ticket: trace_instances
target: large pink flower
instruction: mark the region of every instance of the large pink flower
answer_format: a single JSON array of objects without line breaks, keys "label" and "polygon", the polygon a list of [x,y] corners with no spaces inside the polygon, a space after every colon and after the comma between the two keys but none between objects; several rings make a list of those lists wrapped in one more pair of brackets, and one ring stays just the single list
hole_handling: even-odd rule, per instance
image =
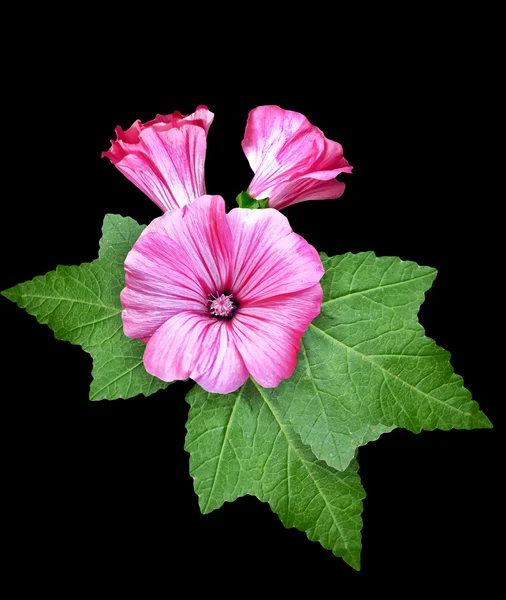
[{"label": "large pink flower", "polygon": [[309,200],[338,198],[344,192],[345,184],[335,179],[340,173],[351,173],[352,168],[344,158],[342,146],[336,142],[329,140],[300,113],[284,110],[277,106],[261,106],[252,110],[249,114],[242,146],[251,167],[255,174],[247,192],[254,198],[259,199],[269,198],[269,207],[281,209],[291,204]]},{"label": "large pink flower", "polygon": [[241,386],[250,374],[262,387],[273,388],[293,373],[301,337],[311,320],[319,313],[322,300],[322,289],[319,283],[324,271],[316,250],[292,230],[287,219],[279,212],[271,209],[255,210],[237,208],[226,214],[224,200],[219,196],[204,196],[182,209],[166,213],[151,223],[134,245],[125,262],[126,286],[121,295],[124,332],[127,336],[147,341],[143,363],[148,372],[165,381],[193,379],[209,392],[229,393]]},{"label": "large pink flower", "polygon": [[204,166],[206,151],[206,136],[215,115],[204,106],[199,106],[193,114],[185,116],[178,112],[167,115],[157,115],[155,119],[142,124],[138,119],[128,130],[124,131],[118,126],[115,131],[118,141],[112,141],[110,150],[101,154],[108,157],[114,165],[164,211],[171,210],[185,205],[205,194]]}]

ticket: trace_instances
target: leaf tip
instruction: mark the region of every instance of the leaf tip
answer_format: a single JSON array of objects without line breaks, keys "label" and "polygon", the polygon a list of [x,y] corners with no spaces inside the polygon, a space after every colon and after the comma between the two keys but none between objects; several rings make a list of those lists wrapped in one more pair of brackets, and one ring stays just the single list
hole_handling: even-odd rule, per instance
[{"label": "leaf tip", "polygon": [[0,294],[9,300],[13,302],[17,302],[16,298],[18,297],[17,285],[12,287],[5,290],[0,291]]},{"label": "leaf tip", "polygon": [[470,411],[463,413],[467,418],[466,422],[463,428],[468,430],[475,429],[491,429],[494,427],[492,423],[485,413],[479,409],[478,405],[473,401],[473,406]]},{"label": "leaf tip", "polygon": [[343,556],[342,557],[345,562],[351,567],[358,572],[361,570],[361,556],[360,551],[359,549],[358,553],[350,553]]},{"label": "leaf tip", "polygon": [[490,429],[494,428],[493,424],[490,420],[481,410],[479,414],[481,418],[479,427],[483,429]]},{"label": "leaf tip", "polygon": [[431,277],[431,283],[435,280],[438,275],[438,269],[434,267],[427,267],[429,270],[429,274]]}]

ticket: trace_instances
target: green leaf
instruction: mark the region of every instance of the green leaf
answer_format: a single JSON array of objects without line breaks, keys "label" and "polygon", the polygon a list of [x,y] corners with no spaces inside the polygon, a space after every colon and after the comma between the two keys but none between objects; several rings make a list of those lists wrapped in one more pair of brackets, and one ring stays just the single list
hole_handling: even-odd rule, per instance
[{"label": "green leaf", "polygon": [[[122,274],[124,270],[124,261],[128,253],[146,226],[140,225],[132,218],[113,214],[106,214],[102,226],[102,236],[99,242],[99,258],[107,259],[110,262],[119,264]],[[124,285],[124,275],[123,273],[122,288]]]},{"label": "green leaf", "polygon": [[258,200],[251,197],[248,193],[243,191],[237,196],[236,200],[240,208],[244,208],[255,209],[268,208],[268,204],[269,200],[268,198]]},{"label": "green leaf", "polygon": [[79,266],[58,266],[56,270],[6,290],[2,294],[52,329],[56,338],[80,345],[93,356],[93,379],[90,389],[90,400],[127,398],[140,394],[148,395],[169,385],[148,374],[144,368],[142,358],[145,346],[141,341],[127,338],[123,333],[121,314],[120,293],[124,285],[124,261],[128,252],[144,228],[131,219],[113,215],[106,215],[103,226],[103,236],[100,242],[99,259]]},{"label": "green leaf", "polygon": [[436,275],[436,270],[392,257],[378,258],[371,252],[330,257],[322,256],[325,273],[322,282],[324,297],[320,315],[311,323],[303,338],[294,376],[269,393],[273,402],[280,402],[289,407],[291,424],[317,457],[337,469],[345,469],[354,456],[357,447],[371,440],[367,427],[373,427],[381,433],[383,428],[402,427],[418,433],[422,430],[489,428],[491,424],[463,385],[463,379],[454,373],[449,361],[451,355],[426,336],[417,318],[419,308]]},{"label": "green leaf", "polygon": [[365,496],[358,474],[358,463],[354,460],[345,471],[337,471],[317,459],[308,447],[303,444],[287,419],[286,408],[271,400],[267,391],[250,379],[237,392],[227,395],[209,394],[196,385],[186,397],[191,407],[187,425],[186,449],[190,454],[190,468],[202,513],[207,513],[218,508],[225,502],[249,494],[269,503],[272,510],[277,513],[285,526],[305,531],[310,540],[318,541],[357,570],[360,566],[362,500]]}]

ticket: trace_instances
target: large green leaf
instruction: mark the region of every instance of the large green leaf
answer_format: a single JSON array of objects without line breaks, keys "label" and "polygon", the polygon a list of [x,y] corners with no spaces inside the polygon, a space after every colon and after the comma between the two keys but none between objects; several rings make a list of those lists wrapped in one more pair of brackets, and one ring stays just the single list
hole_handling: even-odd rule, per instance
[{"label": "large green leaf", "polygon": [[309,539],[319,542],[357,570],[360,565],[362,499],[366,496],[357,473],[358,465],[354,460],[345,471],[337,471],[315,457],[309,448],[303,444],[288,421],[285,407],[271,400],[267,391],[249,379],[237,392],[227,395],[209,394],[196,385],[186,397],[191,407],[187,425],[186,449],[190,452],[190,472],[193,477],[202,513],[208,513],[227,502],[247,494],[253,495],[268,503],[286,527],[295,527],[306,532]]},{"label": "large green leaf", "polygon": [[269,393],[273,402],[280,402],[289,407],[290,421],[304,443],[311,447],[315,455],[337,469],[345,469],[354,456],[357,447],[369,441],[371,426],[381,433],[382,427],[403,427],[415,432],[422,430],[491,427],[490,422],[464,387],[462,378],[454,373],[449,361],[451,355],[426,336],[417,318],[419,308],[436,275],[436,270],[392,257],[378,258],[371,252],[330,257],[322,256],[325,273],[322,282],[324,297],[320,315],[311,323],[303,338],[295,374]]},{"label": "large green leaf", "polygon": [[93,379],[90,389],[90,400],[127,398],[140,394],[148,395],[169,385],[146,373],[142,359],[145,345],[140,341],[127,338],[123,333],[121,315],[120,292],[124,285],[124,270],[123,265],[126,255],[144,228],[131,219],[113,215],[106,215],[103,226],[103,236],[100,242],[99,259],[79,266],[59,266],[56,270],[7,290],[1,293],[36,317],[39,322],[48,325],[54,332],[56,338],[80,345],[93,356]]}]

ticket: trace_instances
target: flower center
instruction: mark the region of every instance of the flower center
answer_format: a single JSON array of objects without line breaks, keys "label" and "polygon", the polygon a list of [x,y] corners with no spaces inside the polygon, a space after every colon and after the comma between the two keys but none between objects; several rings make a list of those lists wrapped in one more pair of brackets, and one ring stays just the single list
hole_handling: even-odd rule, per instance
[{"label": "flower center", "polygon": [[209,300],[210,306],[210,314],[215,317],[224,318],[231,318],[238,307],[238,303],[232,300],[233,296],[225,292],[219,295],[214,296],[210,296]]}]

